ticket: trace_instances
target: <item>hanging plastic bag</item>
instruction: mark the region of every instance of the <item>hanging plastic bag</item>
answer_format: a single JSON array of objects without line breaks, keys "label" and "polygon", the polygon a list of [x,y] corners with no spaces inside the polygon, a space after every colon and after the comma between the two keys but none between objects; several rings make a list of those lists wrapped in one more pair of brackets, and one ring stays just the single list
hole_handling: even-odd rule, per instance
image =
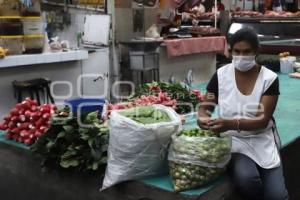
[{"label": "hanging plastic bag", "polygon": [[283,73],[287,74],[295,72],[294,71],[293,64],[296,60],[296,57],[292,56],[287,56],[289,57],[280,58],[280,72]]},{"label": "hanging plastic bag", "polygon": [[211,132],[198,129],[191,130],[186,130],[177,135],[172,135],[172,143],[169,150],[169,155],[168,157],[169,161],[170,173],[172,177],[175,192],[191,189],[204,185],[218,178],[224,171],[231,157],[231,138],[227,137],[217,137]]},{"label": "hanging plastic bag", "polygon": [[112,111],[109,123],[110,130],[110,134],[108,152],[108,163],[105,176],[103,183],[102,190],[121,182],[128,180],[134,180],[154,175],[162,174],[168,172],[168,164],[167,153],[172,134],[180,132],[182,128],[180,116],[171,108],[160,105],[154,105],[153,108],[167,114],[171,121],[151,124],[143,124],[133,120],[120,114],[120,113],[127,110],[117,111]]}]

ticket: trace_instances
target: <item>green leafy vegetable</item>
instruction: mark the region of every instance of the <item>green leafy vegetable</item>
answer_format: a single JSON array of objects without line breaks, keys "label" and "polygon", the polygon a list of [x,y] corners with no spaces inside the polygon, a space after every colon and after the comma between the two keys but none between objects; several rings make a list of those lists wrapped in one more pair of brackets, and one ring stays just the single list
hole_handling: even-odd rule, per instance
[{"label": "green leafy vegetable", "polygon": [[82,127],[78,124],[77,118],[73,117],[65,118],[60,116],[52,119],[51,127],[46,134],[39,138],[35,144],[30,148],[33,152],[41,157],[43,165],[56,166],[67,169],[72,169],[80,171],[97,171],[102,170],[103,173],[106,166],[107,154],[108,138],[109,130],[106,124],[97,118],[98,112],[94,112],[82,117],[86,126]]},{"label": "green leafy vegetable", "polygon": [[142,124],[152,124],[164,122],[170,122],[171,120],[167,113],[164,112],[157,109],[157,110],[152,106],[141,106],[143,107],[138,107],[130,109],[120,111],[119,113],[122,115],[131,119]]}]

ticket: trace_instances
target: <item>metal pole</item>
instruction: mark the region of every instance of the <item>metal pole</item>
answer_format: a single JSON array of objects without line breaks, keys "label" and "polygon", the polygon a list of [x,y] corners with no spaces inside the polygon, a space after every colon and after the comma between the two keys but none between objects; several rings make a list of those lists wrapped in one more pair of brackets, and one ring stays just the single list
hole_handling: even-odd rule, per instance
[{"label": "metal pole", "polygon": [[[118,81],[119,73],[119,69],[117,53],[115,38],[115,29],[116,25],[115,16],[115,0],[108,0],[106,1],[107,5],[107,14],[111,16],[111,31],[110,35],[111,41],[109,51],[110,59],[109,66],[109,80],[110,84],[109,85],[110,88],[108,88],[110,93],[109,97],[112,102],[114,99],[111,86],[117,81]],[[115,92],[119,93],[119,90]]]},{"label": "metal pole", "polygon": [[218,12],[217,5],[217,0],[215,0],[214,13],[215,11],[214,15],[215,13],[215,28],[217,28],[217,10]]}]

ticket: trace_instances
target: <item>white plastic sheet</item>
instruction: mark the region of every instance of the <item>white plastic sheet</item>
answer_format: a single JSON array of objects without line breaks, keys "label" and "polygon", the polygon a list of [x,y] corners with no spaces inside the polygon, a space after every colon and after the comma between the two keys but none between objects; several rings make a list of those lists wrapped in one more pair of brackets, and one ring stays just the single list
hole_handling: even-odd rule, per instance
[{"label": "white plastic sheet", "polygon": [[128,180],[134,180],[153,175],[159,175],[168,171],[167,153],[172,134],[178,133],[182,128],[180,116],[172,109],[161,105],[154,105],[155,108],[167,113],[172,121],[170,122],[164,122],[155,124],[143,125],[119,114],[118,111],[113,111],[109,122],[110,134],[108,152],[108,163],[105,176],[103,183],[102,190],[121,182]]}]

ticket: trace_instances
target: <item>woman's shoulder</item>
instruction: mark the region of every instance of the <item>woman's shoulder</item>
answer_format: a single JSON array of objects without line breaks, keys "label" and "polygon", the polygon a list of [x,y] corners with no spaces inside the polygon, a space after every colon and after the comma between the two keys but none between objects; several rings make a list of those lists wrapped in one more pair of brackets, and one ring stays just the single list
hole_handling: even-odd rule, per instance
[{"label": "woman's shoulder", "polygon": [[230,64],[227,64],[221,67],[216,71],[219,73],[223,73],[230,70],[232,67],[232,63],[228,63]]},{"label": "woman's shoulder", "polygon": [[[263,74],[259,77],[261,77],[261,81],[263,82],[264,92],[266,92],[276,81],[277,79],[278,81],[278,75],[276,73],[269,69],[263,66],[262,66],[261,70],[261,74]],[[276,87],[278,87],[277,85]]]},{"label": "woman's shoulder", "polygon": [[278,75],[276,73],[269,69],[264,66],[261,66],[261,69],[262,77],[264,80],[273,82],[274,80],[278,78]]}]

